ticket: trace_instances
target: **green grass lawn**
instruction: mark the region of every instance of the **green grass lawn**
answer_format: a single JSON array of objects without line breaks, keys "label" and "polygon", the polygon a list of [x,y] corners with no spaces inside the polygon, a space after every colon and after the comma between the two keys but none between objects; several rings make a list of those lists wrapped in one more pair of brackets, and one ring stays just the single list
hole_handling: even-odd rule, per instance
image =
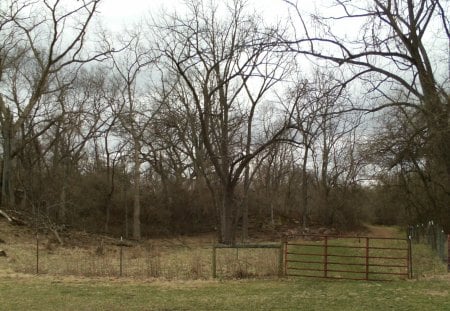
[{"label": "green grass lawn", "polygon": [[[118,264],[116,248],[99,257],[92,249],[73,248],[42,249],[40,260],[40,275],[35,277],[35,253],[29,237],[22,242],[5,244],[7,255],[0,260],[0,310],[179,310],[338,310],[450,310],[450,275],[446,271],[446,265],[424,244],[413,244],[413,280],[397,280],[390,282],[376,282],[295,278],[276,279],[278,251],[232,250],[220,250],[217,254],[219,279],[211,280],[211,249],[196,244],[188,248],[172,247],[155,247],[145,252],[142,246],[126,249],[124,278],[117,278]],[[255,278],[237,280],[232,277],[240,274],[235,271],[243,271]],[[330,253],[340,254],[343,248],[331,247]],[[333,240],[330,246],[339,242]],[[265,272],[258,275],[255,271]]]},{"label": "green grass lawn", "polygon": [[59,279],[52,277],[27,277],[1,276],[0,281],[0,310],[7,310],[450,310],[450,278],[389,282],[335,281],[304,279],[267,280],[185,281],[173,281],[169,282],[159,281],[148,282],[112,279]]}]

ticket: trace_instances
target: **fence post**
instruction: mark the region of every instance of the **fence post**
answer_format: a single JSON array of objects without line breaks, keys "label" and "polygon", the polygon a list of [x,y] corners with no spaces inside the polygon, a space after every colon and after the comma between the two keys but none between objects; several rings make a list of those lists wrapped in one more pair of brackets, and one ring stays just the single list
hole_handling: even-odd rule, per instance
[{"label": "fence post", "polygon": [[119,276],[122,277],[123,269],[123,238],[121,235],[120,250],[120,271]]},{"label": "fence post", "polygon": [[369,237],[366,237],[366,245],[365,254],[366,258],[365,265],[365,276],[366,280],[369,280]]},{"label": "fence post", "polygon": [[445,251],[446,243],[446,237],[447,237],[442,227],[440,227],[440,236],[439,234],[440,240],[439,239],[440,247],[440,256],[443,262],[447,261],[446,260],[446,255]]},{"label": "fence post", "polygon": [[412,252],[412,235],[413,231],[411,225],[408,229],[407,243],[408,243],[407,257],[407,261],[408,277],[409,279],[413,278],[413,271]]},{"label": "fence post", "polygon": [[288,274],[288,240],[286,236],[284,243],[284,275],[287,276]]},{"label": "fence post", "polygon": [[284,249],[284,245],[283,241],[281,242],[280,243],[279,251],[278,264],[278,276],[279,278],[283,277],[283,265]]},{"label": "fence post", "polygon": [[212,247],[212,278],[216,278],[216,247],[214,244]]},{"label": "fence post", "polygon": [[328,238],[329,237],[325,236],[324,241],[324,277],[327,278],[328,276],[328,258]]},{"label": "fence post", "polygon": [[39,274],[39,237],[37,231],[36,234],[36,274]]},{"label": "fence post", "polygon": [[447,260],[447,264],[448,272],[450,272],[450,234],[448,234],[447,237],[448,251]]},{"label": "fence post", "polygon": [[38,229],[39,229],[38,225],[39,209],[39,205],[38,205],[35,210],[35,206],[33,204],[33,209],[35,213],[35,223],[36,241],[36,274],[39,274],[39,240]]}]

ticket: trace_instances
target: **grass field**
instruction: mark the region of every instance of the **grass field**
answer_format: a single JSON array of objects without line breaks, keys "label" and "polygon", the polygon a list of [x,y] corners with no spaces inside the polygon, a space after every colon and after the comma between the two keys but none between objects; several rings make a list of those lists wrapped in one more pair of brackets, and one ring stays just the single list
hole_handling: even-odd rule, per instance
[{"label": "grass field", "polygon": [[330,281],[297,279],[279,280],[238,280],[216,281],[207,280],[187,281],[162,281],[145,282],[129,280],[105,279],[72,279],[68,278],[4,276],[0,278],[0,305],[2,310],[450,310],[450,279],[434,279],[390,282],[386,283],[347,281]]},{"label": "grass field", "polygon": [[[105,244],[102,255],[97,254],[97,242],[85,243],[93,237],[76,244],[54,247],[44,242],[40,253],[40,274],[35,276],[35,247],[32,233],[25,234],[22,229],[1,225],[0,236],[7,241],[2,246],[9,256],[0,258],[0,310],[218,310],[443,310],[450,310],[450,276],[446,271],[446,267],[426,245],[413,245],[414,279],[388,282],[376,282],[295,278],[277,279],[278,250],[218,250],[218,279],[211,279],[211,242],[205,237],[165,240],[150,240],[124,250],[124,266],[123,277],[118,278],[118,247],[111,244]],[[380,233],[403,236],[396,228],[377,228]]]},{"label": "grass field", "polygon": [[445,270],[445,265],[432,254],[429,248],[423,245],[417,245],[413,248],[415,260],[415,278],[411,280],[401,280],[390,282],[374,282],[339,280],[322,280],[298,278],[233,279],[228,278],[187,280],[157,278],[105,277],[60,276],[49,274],[36,275],[17,273],[10,269],[0,270],[0,310],[189,310],[450,310],[450,277]]}]

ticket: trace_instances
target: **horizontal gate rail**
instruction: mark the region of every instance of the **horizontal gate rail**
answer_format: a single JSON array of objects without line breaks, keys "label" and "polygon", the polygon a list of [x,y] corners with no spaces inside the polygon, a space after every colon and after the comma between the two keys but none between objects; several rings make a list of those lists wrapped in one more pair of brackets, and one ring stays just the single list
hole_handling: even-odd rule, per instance
[{"label": "horizontal gate rail", "polygon": [[311,278],[328,279],[343,280],[343,279],[347,280],[364,281],[370,281],[383,282],[388,281],[390,280],[382,279],[371,279],[359,278],[345,277],[347,278],[339,277],[328,276],[326,277],[322,276],[318,276],[299,274],[291,274],[288,276],[303,277]]},{"label": "horizontal gate rail", "polygon": [[[366,247],[364,246],[350,246],[338,245],[328,244],[328,247],[337,248],[356,249],[366,249]],[[407,248],[391,247],[370,247],[370,249],[385,250],[392,250],[407,251]],[[310,247],[322,247],[322,245],[316,244],[293,244],[289,243],[289,245],[303,246]]]},{"label": "horizontal gate rail", "polygon": [[[366,264],[364,263],[356,263],[338,262],[328,262],[329,265],[335,265],[362,266],[366,266]],[[370,266],[377,267],[381,267],[400,268],[406,268],[409,266],[405,265],[396,265],[376,264],[370,264]],[[288,260],[288,262],[300,263],[315,264],[321,264],[324,262],[322,261],[306,261],[292,260]],[[294,269],[296,268],[291,268]]]},{"label": "horizontal gate rail", "polygon": [[[360,255],[346,255],[330,254],[325,255],[329,257],[352,258],[366,258],[366,256]],[[401,260],[405,260],[405,257],[397,257],[379,256],[370,256],[370,258],[377,259],[382,259]],[[288,252],[288,254],[302,256],[326,256],[323,254],[311,253],[304,253]]]},{"label": "horizontal gate rail", "polygon": [[[329,236],[303,235],[309,240],[304,242],[286,242],[285,247],[285,274],[288,276],[296,276],[339,279],[366,280],[386,281],[389,280],[388,276],[394,276],[411,277],[411,267],[410,240],[406,239],[382,237],[338,236]],[[385,279],[374,278],[374,275],[385,276]]]}]

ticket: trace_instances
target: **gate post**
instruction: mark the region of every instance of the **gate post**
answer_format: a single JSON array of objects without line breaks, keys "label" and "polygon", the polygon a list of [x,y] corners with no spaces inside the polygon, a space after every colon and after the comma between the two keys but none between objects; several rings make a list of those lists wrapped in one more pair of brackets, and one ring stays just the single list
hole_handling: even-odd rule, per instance
[{"label": "gate post", "polygon": [[408,248],[407,252],[408,252],[407,256],[407,260],[408,266],[407,264],[408,272],[408,278],[411,279],[413,278],[413,271],[412,252],[412,243],[413,231],[413,227],[411,226],[409,227],[408,228],[408,234],[407,238]]},{"label": "gate post", "polygon": [[288,274],[288,241],[287,236],[284,241],[284,275],[287,276]]},{"label": "gate post", "polygon": [[283,274],[284,268],[284,260],[287,260],[285,259],[284,258],[285,241],[281,241],[279,249],[278,267],[278,277],[280,277],[280,278],[284,276]]}]

